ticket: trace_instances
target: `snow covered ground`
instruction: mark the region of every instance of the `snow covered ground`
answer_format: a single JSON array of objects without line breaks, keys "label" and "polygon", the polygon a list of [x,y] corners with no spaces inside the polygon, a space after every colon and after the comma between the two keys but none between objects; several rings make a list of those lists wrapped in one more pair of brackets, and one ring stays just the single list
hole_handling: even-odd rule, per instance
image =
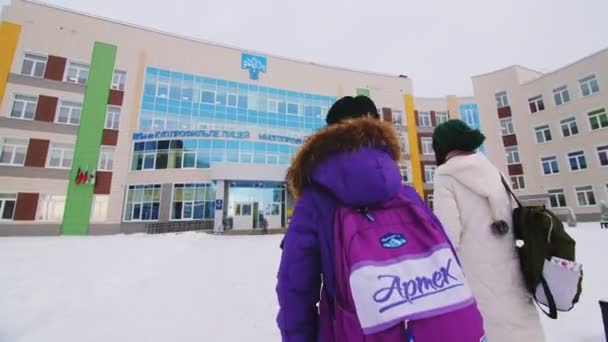
[{"label": "snow covered ground", "polygon": [[[60,237],[0,238],[0,342],[73,342],[236,341],[279,341],[280,337],[275,324],[277,305],[274,292],[276,271],[280,254],[280,236],[223,237],[197,233],[187,233],[178,235],[124,235],[97,237]],[[598,298],[608,298],[608,274],[606,265],[608,241],[608,231],[599,230],[599,224],[583,224],[571,232],[578,243],[578,257],[585,266],[584,292],[581,303],[571,312],[563,314],[558,321],[544,320],[545,331],[551,342],[604,342]]]}]

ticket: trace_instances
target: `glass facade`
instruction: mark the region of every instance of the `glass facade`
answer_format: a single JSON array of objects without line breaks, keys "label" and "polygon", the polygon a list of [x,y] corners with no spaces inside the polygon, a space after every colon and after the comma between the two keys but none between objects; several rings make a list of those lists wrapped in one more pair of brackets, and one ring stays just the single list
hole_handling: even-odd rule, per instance
[{"label": "glass facade", "polygon": [[325,125],[325,118],[328,108],[336,101],[335,97],[311,94],[248,84],[148,67],[146,71],[138,128],[139,132],[184,131],[204,131],[213,139],[172,139],[160,140],[153,137],[147,141],[135,141],[131,170],[185,168],[207,168],[215,162],[254,163],[288,165],[302,139]]},{"label": "glass facade", "polygon": [[173,195],[171,217],[172,220],[203,220],[201,219],[212,220],[215,216],[215,204],[216,190],[213,183],[189,183],[187,184],[174,184],[173,189]]},{"label": "glass facade", "polygon": [[131,170],[150,170],[200,168],[209,168],[214,162],[248,163],[282,165],[288,165],[296,152],[298,145],[281,144],[262,141],[215,139],[195,139],[185,140],[179,139],[177,140],[165,140],[138,142],[134,144]]}]

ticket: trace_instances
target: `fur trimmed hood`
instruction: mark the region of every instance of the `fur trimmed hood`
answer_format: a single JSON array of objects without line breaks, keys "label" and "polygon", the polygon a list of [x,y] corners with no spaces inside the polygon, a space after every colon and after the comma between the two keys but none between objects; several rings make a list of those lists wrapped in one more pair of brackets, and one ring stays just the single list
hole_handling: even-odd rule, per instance
[{"label": "fur trimmed hood", "polygon": [[[394,185],[395,170],[400,183],[401,179],[397,162],[401,155],[399,139],[391,124],[370,118],[358,118],[331,125],[320,130],[312,136],[302,145],[287,172],[287,182],[291,193],[296,199],[300,197],[306,186],[313,182],[319,184],[332,191],[345,204],[358,204],[357,202],[380,200],[378,197],[388,190],[378,188]],[[363,193],[358,193],[358,189],[379,192],[377,196],[363,196]]]}]

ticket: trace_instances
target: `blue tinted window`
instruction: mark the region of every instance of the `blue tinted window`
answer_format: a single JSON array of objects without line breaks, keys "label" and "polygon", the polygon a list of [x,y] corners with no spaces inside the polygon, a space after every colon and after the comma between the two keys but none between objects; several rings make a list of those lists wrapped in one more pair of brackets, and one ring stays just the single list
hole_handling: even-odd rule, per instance
[{"label": "blue tinted window", "polygon": [[216,100],[215,97],[215,92],[209,91],[202,91],[202,101],[203,103],[215,105]]},{"label": "blue tinted window", "polygon": [[249,152],[253,151],[253,143],[250,141],[241,141],[240,144],[240,150],[243,151],[249,151]]},{"label": "blue tinted window", "polygon": [[216,149],[220,149],[222,150],[226,148],[226,141],[222,140],[213,140],[212,143],[212,147],[215,152]]},{"label": "blue tinted window", "polygon": [[149,142],[145,142],[145,150],[148,151],[156,150],[156,146],[157,142],[155,141],[147,141]]},{"label": "blue tinted window", "polygon": [[289,103],[287,107],[287,113],[292,114],[298,114],[298,105],[293,103]]},{"label": "blue tinted window", "polygon": [[254,151],[257,152],[266,152],[266,143],[262,142],[255,142],[254,145]]}]

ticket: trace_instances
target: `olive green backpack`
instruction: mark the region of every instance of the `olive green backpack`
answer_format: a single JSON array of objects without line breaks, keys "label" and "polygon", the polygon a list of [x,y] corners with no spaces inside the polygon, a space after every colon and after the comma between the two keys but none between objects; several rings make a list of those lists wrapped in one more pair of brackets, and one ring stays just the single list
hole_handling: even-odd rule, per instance
[{"label": "olive green backpack", "polygon": [[521,268],[527,289],[533,296],[537,304],[543,304],[549,308],[549,313],[540,307],[543,312],[553,319],[557,319],[557,311],[569,311],[579,300],[582,290],[582,266],[577,270],[569,270],[551,262],[552,256],[575,262],[575,242],[565,230],[561,220],[543,206],[524,206],[515,195],[507,184],[505,180],[501,175],[503,184],[510,195],[515,199],[517,206],[513,211],[513,227]]}]

